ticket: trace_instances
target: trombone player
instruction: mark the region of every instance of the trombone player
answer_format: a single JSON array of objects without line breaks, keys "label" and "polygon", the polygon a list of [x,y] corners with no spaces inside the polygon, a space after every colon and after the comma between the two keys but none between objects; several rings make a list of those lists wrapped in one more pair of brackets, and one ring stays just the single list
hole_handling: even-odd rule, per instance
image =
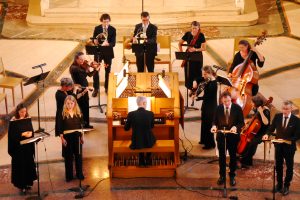
[{"label": "trombone player", "polygon": [[[109,14],[106,13],[101,15],[100,20],[101,24],[100,25],[95,27],[93,35],[93,41],[95,45],[108,46],[114,47],[116,42],[116,29],[112,26],[110,24],[111,19]],[[106,57],[102,55],[97,54],[93,59],[99,63],[103,60],[105,65],[105,81],[104,85],[105,89],[105,93],[107,93],[108,88],[108,84],[109,74],[111,70],[111,66],[113,57]],[[96,97],[99,90],[99,73],[95,73],[93,77],[93,83],[94,91],[92,95],[94,97]]]},{"label": "trombone player", "polygon": [[[133,43],[139,43],[139,39],[143,39],[145,43],[150,44],[154,44],[156,43],[157,35],[157,28],[154,24],[150,23],[150,16],[148,12],[144,11],[141,13],[141,17],[142,23],[137,24],[135,27],[134,34],[132,39]],[[144,61],[144,53],[143,51],[139,52],[135,52],[136,60],[136,61],[138,72],[144,72],[144,63],[147,67],[148,72],[154,72],[154,61],[155,57],[157,54],[157,48],[154,49],[148,50],[145,56],[146,61],[145,59]]]}]

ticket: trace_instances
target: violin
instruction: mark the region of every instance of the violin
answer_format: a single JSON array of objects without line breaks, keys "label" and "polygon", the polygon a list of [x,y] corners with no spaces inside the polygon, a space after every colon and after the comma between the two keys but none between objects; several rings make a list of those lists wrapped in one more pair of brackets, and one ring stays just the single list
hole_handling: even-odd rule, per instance
[{"label": "violin", "polygon": [[[253,116],[248,124],[243,127],[240,135],[240,139],[239,143],[237,147],[237,153],[241,155],[245,150],[248,144],[249,143],[250,143],[256,134],[257,134],[261,127],[261,122],[258,118],[259,111],[257,111]],[[262,105],[262,107],[267,106],[272,103],[273,99],[273,97],[269,97],[269,98],[266,103]]]},{"label": "violin", "polygon": [[[236,103],[240,105],[243,109],[243,112],[244,116],[247,116],[251,110],[251,103],[252,89],[253,85],[254,85],[258,84],[259,74],[257,69],[255,65],[250,59],[253,54],[253,50],[250,50],[247,57],[246,58],[243,63],[240,64],[235,67],[232,73],[231,81],[234,88],[238,89],[238,95],[236,101]],[[254,46],[256,46],[262,44],[264,40],[266,40],[267,31],[263,31],[261,36],[259,36],[254,44]]]},{"label": "violin", "polygon": [[190,94],[189,95],[192,99],[191,107],[192,106],[194,106],[194,102],[195,98],[199,96],[204,90],[206,86],[210,81],[211,79],[209,78],[199,83],[198,87],[195,90],[194,88],[192,89]]},{"label": "violin", "polygon": [[97,70],[99,69],[99,66],[101,66],[101,63],[96,63],[98,62],[93,61],[89,64],[87,60],[84,60],[83,64],[81,66],[87,71],[89,71],[90,68],[94,68],[92,69]]}]

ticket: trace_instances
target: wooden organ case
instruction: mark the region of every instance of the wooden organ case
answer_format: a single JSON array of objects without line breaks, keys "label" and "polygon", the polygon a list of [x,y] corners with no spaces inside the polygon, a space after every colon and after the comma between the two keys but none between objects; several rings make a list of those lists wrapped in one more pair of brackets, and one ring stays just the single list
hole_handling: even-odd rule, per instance
[{"label": "wooden organ case", "polygon": [[[171,177],[175,175],[176,169],[180,162],[179,151],[179,125],[182,120],[182,100],[179,88],[178,73],[131,73],[129,74],[124,71],[124,75],[121,79],[119,75],[110,74],[107,107],[108,137],[108,143],[109,161],[108,166],[111,177]],[[130,149],[132,131],[124,131],[124,122],[127,116],[129,108],[132,104],[136,104],[135,100],[131,100],[134,96],[145,95],[151,104],[151,110],[155,116],[155,123],[153,132],[157,140],[156,144],[151,148],[135,150]],[[138,156],[138,152],[151,152],[151,165],[146,167],[139,167]],[[164,83],[162,87],[161,81]]]}]

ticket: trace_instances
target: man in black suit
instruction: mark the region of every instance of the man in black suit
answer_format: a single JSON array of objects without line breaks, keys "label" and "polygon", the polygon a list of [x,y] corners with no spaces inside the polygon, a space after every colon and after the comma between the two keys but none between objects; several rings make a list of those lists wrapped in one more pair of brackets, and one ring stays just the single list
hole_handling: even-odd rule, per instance
[{"label": "man in black suit", "polygon": [[[116,43],[116,29],[112,26],[110,24],[111,19],[109,14],[102,14],[100,18],[101,25],[95,27],[93,35],[95,45],[108,46],[114,47]],[[105,81],[104,85],[105,89],[105,93],[107,93],[108,88],[109,74],[111,70],[112,59],[114,58],[114,55],[111,57],[104,56],[100,54],[96,54],[94,58],[95,61],[100,62],[104,59],[105,69]],[[94,97],[96,97],[99,90],[99,73],[95,73],[93,77],[93,86],[95,90],[94,91],[92,95]]]},{"label": "man in black suit", "polygon": [[[138,96],[136,102],[137,100],[138,109],[135,111],[129,112],[128,114],[126,123],[124,127],[125,131],[131,130],[129,129],[132,128],[132,136],[131,138],[132,142],[130,146],[131,149],[135,149],[150,148],[155,144],[156,140],[153,134],[152,129],[154,126],[154,113],[146,110],[147,102],[147,101],[146,97],[142,96]],[[149,165],[150,163],[151,153],[147,153],[145,161],[144,154],[145,153],[139,153],[139,165],[142,166]]]},{"label": "man in black suit", "polygon": [[[212,128],[211,127],[211,132],[217,132],[217,137],[216,137],[219,154],[219,174],[220,176],[217,182],[218,185],[224,184],[225,180],[226,172],[226,161],[225,140],[226,137],[226,150],[228,150],[230,157],[230,162],[229,166],[230,170],[229,174],[230,178],[230,186],[236,186],[235,176],[235,172],[237,164],[237,159],[236,155],[237,151],[237,146],[240,139],[239,132],[240,134],[241,129],[244,125],[244,119],[242,110],[240,106],[231,102],[231,95],[228,91],[221,93],[221,97],[222,103],[217,108],[215,115],[215,117]],[[217,130],[225,130],[230,130],[231,133],[226,135],[226,136],[222,133]]]},{"label": "man in black suit", "polygon": [[[140,43],[138,42],[142,40],[138,40],[138,38],[144,38],[144,42],[149,45],[154,44],[156,43],[157,35],[157,27],[149,21],[150,17],[148,12],[143,12],[142,11],[141,16],[142,23],[136,24],[134,32],[133,43]],[[153,72],[154,70],[154,61],[155,57],[157,54],[157,47],[156,45],[152,47],[154,48],[146,48],[146,61],[145,61],[147,68],[148,72]],[[145,52],[141,51],[139,52],[135,52],[137,68],[138,68],[138,72],[144,72],[144,53]]]},{"label": "man in black suit", "polygon": [[[276,192],[282,192],[283,195],[287,195],[289,192],[289,187],[293,177],[293,173],[294,157],[296,149],[296,140],[299,139],[300,133],[300,125],[299,118],[291,113],[292,109],[292,101],[284,101],[282,107],[282,112],[275,115],[269,128],[268,133],[272,133],[276,130],[276,139],[282,139],[286,141],[282,143],[275,143],[275,158],[276,162],[277,184],[275,188]],[[286,176],[284,180],[284,186],[283,183],[283,167],[284,159],[286,164]],[[267,140],[268,136],[267,134],[263,136],[263,140]]]}]

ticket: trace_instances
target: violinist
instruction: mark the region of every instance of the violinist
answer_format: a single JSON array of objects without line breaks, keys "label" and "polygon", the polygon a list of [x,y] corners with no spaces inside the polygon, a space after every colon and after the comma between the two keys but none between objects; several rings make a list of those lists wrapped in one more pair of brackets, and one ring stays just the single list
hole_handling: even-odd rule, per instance
[{"label": "violinist", "polygon": [[188,53],[189,52],[199,52],[199,56],[202,57],[201,61],[189,61],[189,69],[187,69],[187,64],[185,61],[183,64],[185,75],[185,85],[187,89],[191,90],[193,85],[193,80],[197,80],[202,78],[202,74],[203,58],[202,51],[206,51],[206,42],[204,34],[201,32],[200,27],[200,23],[194,20],[191,24],[191,31],[185,33],[178,43],[179,51],[183,51],[182,47],[185,42],[189,45],[192,45],[187,48]]},{"label": "violinist", "polygon": [[[203,100],[201,110],[201,125],[200,140],[199,144],[204,144],[204,148],[203,146],[202,149],[210,149],[215,148],[215,143],[213,133],[212,135],[210,131],[214,117],[214,111],[216,110],[217,106],[217,82],[215,77],[215,73],[211,66],[204,66],[202,70],[202,74],[204,79],[204,81],[199,83],[199,85],[197,85],[197,81],[193,81],[193,88],[195,89],[201,85],[201,84],[205,84],[204,87],[204,91],[203,96],[197,97],[196,102],[197,101]],[[193,94],[197,96],[198,94]],[[197,89],[196,92],[197,93]]]},{"label": "violinist", "polygon": [[[77,52],[74,58],[74,61],[70,68],[70,73],[75,84],[77,84],[83,87],[87,88],[88,86],[87,76],[92,77],[96,72],[97,74],[100,68],[99,64],[93,61],[90,66],[85,59],[84,53],[80,52]],[[84,124],[84,128],[92,128],[94,127],[90,125],[89,118],[89,98],[88,94],[89,93],[84,90],[78,94],[82,97],[78,99],[78,104],[80,108],[83,115]],[[90,68],[92,68],[92,71],[90,71]]]},{"label": "violinist", "polygon": [[[263,55],[253,46],[252,48],[250,44],[247,40],[241,40],[238,45],[239,49],[239,52],[236,53],[233,59],[233,61],[229,70],[228,78],[232,78],[232,73],[235,68],[235,67],[244,62],[244,61],[247,57],[250,51],[254,52],[250,58],[250,61],[255,65],[253,66],[257,66],[261,68],[263,67],[265,59]],[[254,96],[258,93],[259,87],[257,84],[255,84],[252,89],[252,96]]]},{"label": "violinist", "polygon": [[[101,15],[100,20],[101,24],[100,25],[95,27],[93,35],[94,40],[94,44],[104,46],[109,46],[114,47],[116,43],[116,30],[113,26],[109,25],[111,20],[110,15],[105,13]],[[95,54],[94,60],[100,63],[103,59],[105,66],[105,84],[104,82],[105,93],[107,93],[108,89],[109,74],[111,70],[111,66],[113,57],[108,57],[101,55],[97,54],[96,56]],[[94,91],[92,94],[93,97],[96,97],[99,90],[99,73],[95,73],[93,77],[93,83]]]},{"label": "violinist", "polygon": [[264,102],[261,96],[255,95],[257,96],[252,97],[252,104],[254,113],[258,112],[256,117],[259,121],[261,125],[261,127],[252,140],[248,143],[246,148],[244,152],[241,157],[241,167],[243,168],[247,168],[253,164],[253,157],[256,153],[257,147],[262,141],[263,134],[264,135],[265,135],[270,123],[270,111],[268,107],[264,106]]}]

